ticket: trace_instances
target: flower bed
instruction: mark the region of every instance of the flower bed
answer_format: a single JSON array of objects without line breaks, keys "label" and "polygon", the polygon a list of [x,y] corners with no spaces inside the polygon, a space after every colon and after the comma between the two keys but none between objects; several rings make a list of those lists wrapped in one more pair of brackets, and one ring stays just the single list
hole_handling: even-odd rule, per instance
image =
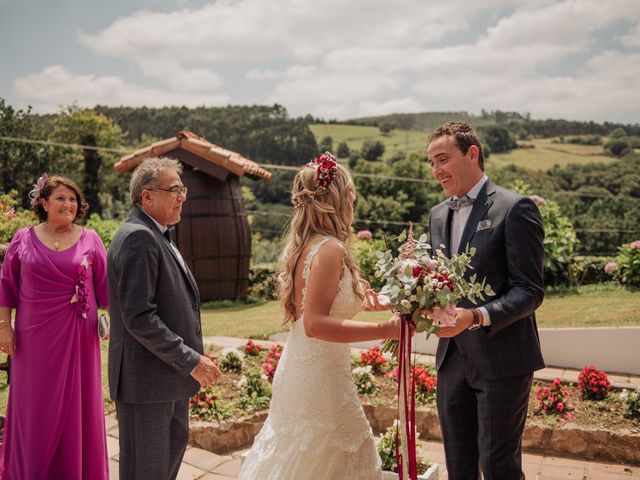
[{"label": "flower bed", "polygon": [[[552,454],[565,454],[640,465],[640,391],[626,392],[611,390],[602,374],[586,368],[585,379],[593,389],[597,386],[606,391],[602,400],[585,399],[579,386],[563,384],[558,380],[551,382],[533,381],[523,445],[525,449]],[[217,453],[224,453],[250,446],[266,417],[270,396],[269,378],[275,370],[282,351],[278,346],[243,355],[240,372],[224,373],[221,382],[212,389],[208,389],[192,399],[190,414],[192,422],[192,443]],[[363,381],[363,392],[360,396],[366,414],[375,433],[383,433],[396,419],[396,363],[387,357],[383,362],[375,349],[362,355],[352,355],[352,366],[356,371],[353,381]],[[436,410],[437,378],[432,366],[417,364],[415,370],[417,410],[416,425],[422,439],[442,439]],[[210,350],[209,354],[219,354],[219,350]]]}]

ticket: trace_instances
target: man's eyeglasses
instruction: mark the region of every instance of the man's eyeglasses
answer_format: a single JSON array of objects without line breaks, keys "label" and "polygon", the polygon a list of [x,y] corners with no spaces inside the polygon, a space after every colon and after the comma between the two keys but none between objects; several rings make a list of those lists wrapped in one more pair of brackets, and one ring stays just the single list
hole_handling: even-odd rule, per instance
[{"label": "man's eyeglasses", "polygon": [[155,188],[150,190],[159,191],[163,191],[172,193],[173,195],[177,197],[181,196],[186,197],[187,195],[187,191],[188,191],[187,187],[183,187],[173,186],[175,187],[163,188]]}]

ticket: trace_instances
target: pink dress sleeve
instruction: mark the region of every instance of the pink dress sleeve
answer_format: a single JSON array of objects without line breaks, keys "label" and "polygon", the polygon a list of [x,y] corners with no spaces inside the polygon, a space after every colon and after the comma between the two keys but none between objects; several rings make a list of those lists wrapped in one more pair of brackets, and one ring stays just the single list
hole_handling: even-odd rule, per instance
[{"label": "pink dress sleeve", "polygon": [[108,308],[107,274],[107,252],[101,239],[95,231],[89,230],[93,238],[94,242],[93,276],[94,288],[97,302],[101,308]]},{"label": "pink dress sleeve", "polygon": [[22,240],[27,229],[20,229],[14,236],[11,241],[5,254],[0,275],[0,306],[15,308],[18,306],[20,281],[20,252],[22,248]]}]

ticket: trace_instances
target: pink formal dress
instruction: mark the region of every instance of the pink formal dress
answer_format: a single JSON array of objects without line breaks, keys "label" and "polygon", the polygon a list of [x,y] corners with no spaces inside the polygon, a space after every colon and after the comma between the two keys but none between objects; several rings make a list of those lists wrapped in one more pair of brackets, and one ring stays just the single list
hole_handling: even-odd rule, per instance
[{"label": "pink formal dress", "polygon": [[69,249],[58,252],[46,247],[37,237],[32,226],[17,232],[7,250],[0,278],[0,305],[16,309],[15,333],[17,350],[12,360],[11,379],[3,442],[0,448],[0,480],[85,479],[100,480],[109,478],[102,393],[100,347],[97,329],[97,305],[106,306],[108,301],[106,283],[106,250],[95,231],[84,229],[79,240]]}]

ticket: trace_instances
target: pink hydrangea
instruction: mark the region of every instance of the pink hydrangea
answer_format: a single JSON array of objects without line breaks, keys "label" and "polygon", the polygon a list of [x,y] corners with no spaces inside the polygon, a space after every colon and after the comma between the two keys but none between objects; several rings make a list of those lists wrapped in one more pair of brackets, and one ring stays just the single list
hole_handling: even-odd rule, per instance
[{"label": "pink hydrangea", "polygon": [[608,262],[604,267],[604,272],[609,275],[610,275],[617,270],[618,266],[616,262]]},{"label": "pink hydrangea", "polygon": [[456,325],[456,310],[454,304],[448,304],[443,310],[439,307],[435,307],[433,311],[429,316],[432,318],[434,325],[445,327],[450,327]]},{"label": "pink hydrangea", "polygon": [[368,230],[361,230],[357,232],[357,238],[360,240],[371,240],[372,238],[372,232]]},{"label": "pink hydrangea", "polygon": [[636,240],[636,241],[630,243],[629,246],[632,249],[640,249],[640,240]]}]

